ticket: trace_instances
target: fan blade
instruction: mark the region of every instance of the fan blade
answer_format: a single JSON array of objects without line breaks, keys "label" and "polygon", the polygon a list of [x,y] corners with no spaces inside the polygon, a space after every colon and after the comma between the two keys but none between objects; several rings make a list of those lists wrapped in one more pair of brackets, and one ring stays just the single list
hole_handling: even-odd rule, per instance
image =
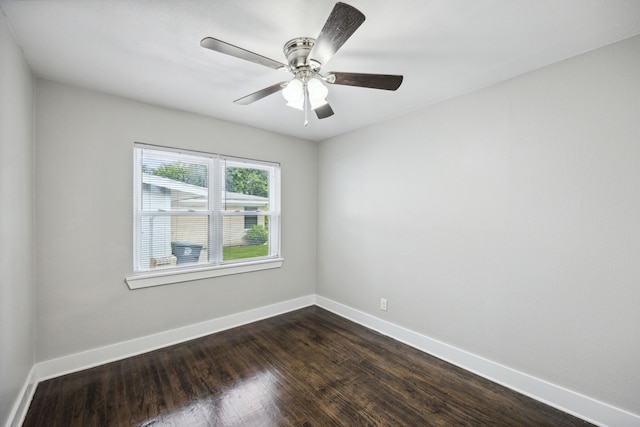
[{"label": "fan blade", "polygon": [[353,7],[344,3],[338,2],[334,7],[318,37],[309,55],[309,59],[313,60],[321,65],[326,64],[331,58],[351,36],[365,20],[365,16],[360,11]]},{"label": "fan blade", "polygon": [[242,105],[248,105],[270,95],[278,92],[282,90],[286,86],[288,82],[284,81],[265,88],[244,97],[238,99],[233,102]]},{"label": "fan blade", "polygon": [[205,48],[209,49],[241,59],[242,59],[271,68],[276,69],[287,68],[287,66],[279,62],[244,49],[211,37],[207,37],[201,40],[200,45]]},{"label": "fan blade", "polygon": [[318,119],[322,119],[327,118],[333,115],[334,113],[330,105],[328,103],[324,105],[319,107],[314,110]]},{"label": "fan blade", "polygon": [[355,86],[377,89],[390,90],[394,91],[399,88],[403,80],[403,75],[397,75],[371,74],[339,72],[330,72],[325,77],[325,81],[332,84]]}]

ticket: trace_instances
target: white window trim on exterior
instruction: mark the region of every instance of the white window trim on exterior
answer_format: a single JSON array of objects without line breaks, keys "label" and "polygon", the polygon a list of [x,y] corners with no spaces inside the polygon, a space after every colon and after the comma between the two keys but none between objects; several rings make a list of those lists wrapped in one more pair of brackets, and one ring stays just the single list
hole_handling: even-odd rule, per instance
[{"label": "white window trim on exterior", "polygon": [[[126,277],[125,281],[130,289],[135,289],[263,270],[282,267],[284,260],[280,254],[280,164],[240,158],[136,143],[134,147],[134,222],[133,231],[134,272]],[[208,199],[210,204],[208,210],[195,212],[194,214],[209,217],[209,235],[208,256],[209,262],[162,269],[146,269],[141,267],[142,246],[141,235],[142,217],[150,213],[142,210],[141,193],[143,179],[142,166],[143,150],[151,150],[159,152],[163,156],[206,163],[209,167]],[[269,211],[260,212],[259,215],[269,217],[269,256],[229,261],[222,261],[223,236],[222,219],[226,216],[246,215],[244,212],[223,211],[221,205],[224,188],[224,175],[223,162],[238,167],[248,167],[269,170]],[[190,215],[189,211],[179,215]]]}]

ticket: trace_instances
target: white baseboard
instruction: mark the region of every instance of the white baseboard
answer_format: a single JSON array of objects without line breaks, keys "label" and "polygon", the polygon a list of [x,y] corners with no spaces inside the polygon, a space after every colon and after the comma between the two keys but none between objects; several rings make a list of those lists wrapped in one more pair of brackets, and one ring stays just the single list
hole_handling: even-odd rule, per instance
[{"label": "white baseboard", "polygon": [[12,408],[5,425],[7,427],[18,427],[22,425],[37,385],[36,372],[35,364],[28,374],[17,398]]},{"label": "white baseboard", "polygon": [[38,383],[44,380],[79,371],[183,342],[271,317],[309,306],[314,305],[315,294],[298,298],[242,312],[179,328],[74,354],[37,363],[33,367],[6,423],[6,427],[19,427],[23,422]]},{"label": "white baseboard", "polygon": [[363,312],[318,295],[309,295],[302,297],[159,333],[42,362],[36,363],[29,374],[7,422],[5,427],[19,427],[23,421],[38,383],[45,380],[144,353],[299,309],[315,304],[334,313],[455,365],[563,411],[600,426],[623,427],[640,426],[640,416],[623,410],[494,362]]},{"label": "white baseboard", "polygon": [[597,425],[615,427],[623,427],[640,426],[640,416],[612,406],[589,397],[481,357],[384,320],[321,296],[315,295],[316,305],[345,318],[360,324],[443,360],[553,407]]},{"label": "white baseboard", "polygon": [[100,365],[151,351],[183,342],[271,317],[312,305],[315,301],[315,295],[306,296],[262,307],[163,332],[74,354],[55,359],[37,363],[37,379],[40,381]]}]

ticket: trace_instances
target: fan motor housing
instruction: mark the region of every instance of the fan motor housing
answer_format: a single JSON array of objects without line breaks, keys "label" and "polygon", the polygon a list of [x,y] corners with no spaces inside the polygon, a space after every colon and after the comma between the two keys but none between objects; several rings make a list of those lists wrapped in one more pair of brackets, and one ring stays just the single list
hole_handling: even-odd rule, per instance
[{"label": "fan motor housing", "polygon": [[307,61],[309,54],[315,43],[315,38],[300,37],[288,41],[284,46],[283,51],[287,59],[289,65],[294,73],[297,69],[310,67]]}]

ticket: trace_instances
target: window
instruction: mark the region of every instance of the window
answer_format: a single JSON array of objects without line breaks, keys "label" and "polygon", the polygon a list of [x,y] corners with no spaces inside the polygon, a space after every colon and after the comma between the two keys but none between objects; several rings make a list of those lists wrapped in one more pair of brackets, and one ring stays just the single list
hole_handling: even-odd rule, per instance
[{"label": "window", "polygon": [[[244,229],[248,229],[256,225],[258,225],[258,217],[254,215],[245,215],[244,220]],[[256,207],[252,207],[246,206],[244,211],[256,211],[259,209]]]},{"label": "window", "polygon": [[134,274],[126,279],[131,288],[151,286],[206,277],[278,267],[282,264],[279,241],[280,207],[279,203],[280,175],[279,165],[274,163],[137,144],[134,148]]}]

